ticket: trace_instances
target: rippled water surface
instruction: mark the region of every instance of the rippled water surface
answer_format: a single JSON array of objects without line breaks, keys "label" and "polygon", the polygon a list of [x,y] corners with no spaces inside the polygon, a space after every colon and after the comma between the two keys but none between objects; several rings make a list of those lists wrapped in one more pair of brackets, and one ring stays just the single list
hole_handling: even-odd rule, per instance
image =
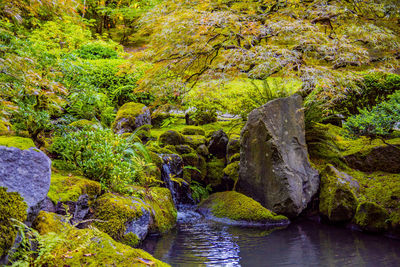
[{"label": "rippled water surface", "polygon": [[176,230],[160,238],[150,238],[144,243],[143,248],[151,253],[157,258],[174,266],[369,266],[373,267],[386,266],[400,266],[400,241],[390,239],[385,237],[365,234],[341,228],[315,223],[310,221],[296,222],[285,229],[270,231],[263,229],[249,229],[223,225],[210,222],[200,218],[196,218],[190,222],[181,222]]}]

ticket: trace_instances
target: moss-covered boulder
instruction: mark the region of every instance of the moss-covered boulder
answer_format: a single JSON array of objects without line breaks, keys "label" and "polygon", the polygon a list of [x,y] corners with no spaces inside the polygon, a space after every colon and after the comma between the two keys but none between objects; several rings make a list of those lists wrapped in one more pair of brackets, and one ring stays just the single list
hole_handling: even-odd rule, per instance
[{"label": "moss-covered boulder", "polygon": [[15,192],[7,192],[5,187],[0,187],[0,259],[5,255],[14,243],[17,233],[16,229],[12,226],[15,224],[11,219],[14,219],[22,222],[27,219],[27,205],[19,194]]},{"label": "moss-covered boulder", "polygon": [[376,233],[386,231],[388,228],[388,224],[389,214],[384,208],[377,204],[372,202],[361,202],[357,208],[356,213],[354,217],[354,223],[358,225],[362,229],[366,231]]},{"label": "moss-covered boulder", "polygon": [[151,187],[147,192],[144,199],[146,203],[150,204],[151,210],[151,215],[153,219],[153,223],[150,227],[150,232],[161,233],[165,233],[169,231],[175,227],[177,219],[177,211],[174,204],[170,190],[167,188],[155,187]]},{"label": "moss-covered boulder", "polygon": [[265,208],[258,202],[244,195],[234,191],[228,191],[224,192],[213,193],[209,198],[201,202],[198,209],[206,216],[218,221],[235,224],[252,225],[277,225],[288,224],[289,220],[284,216],[275,214],[275,213]]},{"label": "moss-covered boulder", "polygon": [[196,152],[200,155],[204,157],[206,157],[210,154],[209,153],[207,146],[204,144],[202,144],[197,147]]},{"label": "moss-covered boulder", "polygon": [[178,154],[182,155],[183,154],[188,154],[193,153],[195,152],[193,148],[188,145],[177,145],[175,146],[175,150]]},{"label": "moss-covered boulder", "polygon": [[227,146],[229,139],[226,133],[221,129],[221,130],[216,131],[211,134],[209,143],[208,144],[208,149],[210,153],[218,158],[226,158],[227,148]]},{"label": "moss-covered boulder", "polygon": [[132,246],[137,246],[140,241],[147,235],[150,223],[150,207],[145,203],[141,199],[127,196],[121,196],[111,193],[107,193],[96,200],[94,207],[94,216],[97,221],[93,224],[98,228],[109,235],[116,240]]},{"label": "moss-covered boulder", "polygon": [[215,158],[208,162],[207,163],[207,173],[206,180],[209,185],[210,183],[212,187],[215,188],[221,185],[223,181],[225,164],[225,160],[223,159],[215,159]]},{"label": "moss-covered boulder", "polygon": [[58,202],[73,201],[73,202],[78,201],[79,197],[85,194],[87,194],[91,200],[95,198],[101,193],[101,187],[100,183],[80,176],[69,174],[64,174],[57,171],[53,171],[51,177],[51,183],[49,191],[48,196],[54,204],[57,204]]},{"label": "moss-covered boulder", "polygon": [[223,170],[224,174],[228,177],[228,179],[232,180],[233,184],[233,188],[235,188],[235,186],[239,178],[239,161],[235,161],[227,165]]},{"label": "moss-covered boulder", "polygon": [[329,221],[337,223],[350,221],[353,217],[357,209],[358,201],[353,191],[355,188],[351,186],[350,176],[344,173],[339,171],[330,164],[321,174],[320,193],[320,197],[319,210],[322,216]]},{"label": "moss-covered boulder", "polygon": [[200,146],[205,144],[207,140],[206,139],[203,135],[184,135],[185,143],[192,147],[194,149],[196,149]]},{"label": "moss-covered boulder", "polygon": [[35,229],[42,235],[44,235],[50,233],[50,232],[59,233],[63,232],[69,229],[71,226],[67,221],[65,217],[55,213],[43,211],[40,211],[38,215],[33,222],[32,226]]},{"label": "moss-covered boulder", "polygon": [[231,163],[236,161],[240,161],[240,153],[235,153],[237,154],[234,154],[228,158],[228,163]]},{"label": "moss-covered boulder", "polygon": [[159,139],[159,143],[164,146],[169,145],[178,145],[183,144],[185,143],[185,139],[183,135],[178,132],[174,130],[168,130],[160,135],[158,141]]},{"label": "moss-covered boulder", "polygon": [[13,147],[23,150],[28,150],[28,149],[33,147],[34,148],[36,147],[32,139],[28,138],[21,137],[15,136],[0,136],[0,146]]},{"label": "moss-covered boulder", "polygon": [[184,168],[184,177],[187,182],[190,182],[192,179],[198,181],[204,181],[205,178],[207,173],[207,165],[205,159],[201,156],[194,152],[190,153],[181,155],[184,164],[186,168]]},{"label": "moss-covered boulder", "polygon": [[32,140],[30,139],[18,137],[10,137],[0,136],[0,186],[6,187],[8,192],[18,192],[24,199],[28,206],[28,212],[30,217],[35,217],[38,211],[37,209],[38,205],[46,198],[50,186],[51,166],[51,161],[45,153],[35,148]]},{"label": "moss-covered boulder", "polygon": [[129,132],[132,132],[139,127],[146,124],[151,124],[151,120],[150,111],[144,104],[131,102],[123,105],[118,111],[115,120],[112,125],[114,132],[121,134]]},{"label": "moss-covered boulder", "polygon": [[204,136],[205,134],[205,132],[203,128],[196,126],[188,126],[182,129],[182,134],[187,135],[200,135]]},{"label": "moss-covered boulder", "polygon": [[44,237],[49,240],[54,240],[51,249],[48,253],[48,257],[43,257],[38,266],[125,266],[170,266],[156,259],[148,253],[140,249],[135,249],[131,247],[115,241],[108,235],[96,229],[84,229],[80,230],[73,227],[61,234],[50,233]]},{"label": "moss-covered boulder", "polygon": [[230,138],[228,143],[227,146],[227,159],[230,159],[233,155],[241,153],[240,152],[240,136],[236,135],[235,135]]}]

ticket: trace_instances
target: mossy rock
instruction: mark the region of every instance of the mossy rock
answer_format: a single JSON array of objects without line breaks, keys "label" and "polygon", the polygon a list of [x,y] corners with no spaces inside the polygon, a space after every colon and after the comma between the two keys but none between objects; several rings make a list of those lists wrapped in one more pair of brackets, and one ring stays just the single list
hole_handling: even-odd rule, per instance
[{"label": "mossy rock", "polygon": [[184,135],[200,135],[204,136],[205,134],[205,132],[203,128],[195,126],[190,126],[183,128],[182,133]]},{"label": "mossy rock", "polygon": [[204,144],[202,144],[198,146],[196,150],[196,152],[200,155],[204,157],[206,157],[210,154],[206,145]]},{"label": "mossy rock", "polygon": [[77,120],[68,125],[70,126],[79,129],[86,129],[93,130],[97,128],[98,128],[98,126],[95,122],[84,119],[80,120]]},{"label": "mossy rock", "polygon": [[176,151],[176,146],[172,145],[167,145],[164,147],[162,147],[168,151],[170,151],[174,153],[175,154],[179,153]]},{"label": "mossy rock", "polygon": [[155,112],[151,115],[152,125],[155,127],[161,127],[163,121],[171,116],[169,113],[159,112]]},{"label": "mossy rock", "polygon": [[177,145],[175,146],[175,150],[178,154],[183,155],[181,154],[186,154],[195,153],[194,149],[188,145]]},{"label": "mossy rock", "polygon": [[58,214],[52,213],[53,212],[40,211],[36,218],[35,219],[32,225],[34,229],[35,229],[42,235],[48,234],[48,233],[52,232],[57,233],[61,233],[71,227],[72,226],[68,223],[66,218]]},{"label": "mossy rock", "polygon": [[153,218],[154,224],[150,226],[150,231],[158,233],[165,233],[169,231],[175,227],[177,219],[177,211],[174,204],[170,190],[166,188],[156,187],[151,187],[148,192],[145,198],[146,203],[150,205]]},{"label": "mossy rock", "polygon": [[22,150],[26,150],[33,147],[35,148],[36,147],[32,139],[28,138],[21,137],[15,136],[0,136],[0,146],[14,147],[18,148]]},{"label": "mossy rock", "polygon": [[230,163],[238,161],[240,161],[240,153],[235,153],[237,154],[233,154],[229,159],[228,162]]},{"label": "mossy rock", "polygon": [[388,225],[389,213],[382,207],[375,203],[371,202],[361,202],[357,208],[356,213],[354,218],[354,222],[364,230],[368,232],[378,233],[388,230]]},{"label": "mossy rock", "polygon": [[185,139],[183,135],[178,132],[174,130],[168,130],[160,135],[158,141],[159,139],[159,143],[164,146],[169,145],[178,145],[183,144],[185,143]]},{"label": "mossy rock", "polygon": [[151,124],[151,120],[150,113],[149,109],[143,104],[139,103],[130,102],[123,105],[118,111],[115,120],[112,124],[113,131],[119,134],[127,133],[128,132],[132,132],[143,125],[147,124]]},{"label": "mossy rock", "polygon": [[78,199],[81,195],[86,194],[92,199],[101,194],[101,187],[100,183],[80,176],[70,175],[66,175],[56,171],[52,171],[50,188],[48,193],[48,197],[56,204],[59,202],[72,201],[78,201]]},{"label": "mossy rock", "polygon": [[197,154],[194,152],[190,153],[181,155],[184,165],[188,167],[184,169],[184,179],[189,183],[192,179],[200,182],[204,180],[206,176],[207,172],[207,165],[205,159],[201,156]]},{"label": "mossy rock", "polygon": [[207,141],[207,139],[202,135],[185,135],[184,137],[185,143],[192,147],[194,149],[196,149],[201,145],[205,144]]},{"label": "mossy rock", "polygon": [[213,193],[209,198],[201,202],[199,206],[203,213],[210,212],[213,217],[227,219],[239,222],[241,221],[258,224],[286,224],[289,222],[287,217],[282,215],[278,215],[271,211],[265,208],[258,202],[240,193],[233,191],[228,191],[224,192]]},{"label": "mossy rock", "polygon": [[0,187],[0,258],[5,255],[14,243],[15,239],[17,235],[17,230],[12,226],[16,223],[10,219],[14,219],[22,222],[27,219],[27,209],[28,207],[21,196],[16,192],[7,192],[5,187]]},{"label": "mossy rock", "polygon": [[235,162],[228,164],[223,170],[224,174],[230,179],[234,181],[234,184],[236,184],[239,178],[239,161],[235,161]]},{"label": "mossy rock", "polygon": [[206,179],[209,185],[210,183],[212,187],[216,187],[221,185],[223,180],[224,175],[225,161],[224,159],[213,159],[209,162],[207,162],[207,174]]},{"label": "mossy rock", "polygon": [[152,160],[152,161],[156,168],[155,169],[151,174],[153,174],[157,179],[161,179],[161,173],[163,162],[160,156],[157,154],[151,151],[149,151],[149,154]]},{"label": "mossy rock", "polygon": [[140,199],[127,196],[120,196],[112,193],[108,193],[98,198],[95,203],[93,208],[94,212],[94,216],[97,221],[93,223],[98,229],[108,234],[116,240],[125,243],[134,247],[138,244],[140,240],[134,233],[130,233],[127,230],[128,225],[133,221],[137,220],[150,210],[149,206]]},{"label": "mossy rock", "polygon": [[330,165],[321,174],[319,211],[323,217],[331,222],[337,223],[350,221],[353,217],[357,209],[358,201],[351,187],[349,182],[346,181],[344,176],[347,175],[338,171],[332,166]]},{"label": "mossy rock", "polygon": [[44,257],[40,265],[43,266],[129,266],[170,266],[156,259],[148,253],[140,249],[135,249],[131,247],[115,241],[108,235],[96,229],[76,229],[71,227],[70,229],[62,234],[49,233],[45,238],[55,240],[49,253],[49,257]]}]

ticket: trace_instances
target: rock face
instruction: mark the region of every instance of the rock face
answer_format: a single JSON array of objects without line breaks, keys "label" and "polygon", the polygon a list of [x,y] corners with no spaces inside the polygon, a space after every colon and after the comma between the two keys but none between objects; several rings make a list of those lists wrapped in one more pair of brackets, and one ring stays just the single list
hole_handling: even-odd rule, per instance
[{"label": "rock face", "polygon": [[125,104],[119,109],[117,113],[116,118],[112,126],[115,133],[120,134],[132,132],[137,128],[143,125],[151,124],[151,117],[150,110],[143,104],[131,102]]},{"label": "rock face", "polygon": [[208,149],[210,153],[214,155],[218,158],[225,158],[227,146],[229,139],[225,132],[222,130],[218,130],[211,134],[210,141],[208,145]]},{"label": "rock face", "polygon": [[319,210],[324,219],[326,219],[331,222],[346,222],[352,219],[357,209],[358,201],[353,192],[359,190],[359,184],[350,176],[343,172],[338,171],[338,170],[330,164],[321,175],[320,199],[319,206]]},{"label": "rock face", "polygon": [[6,187],[8,192],[18,192],[24,199],[28,206],[28,213],[34,213],[36,208],[46,197],[50,187],[51,167],[51,161],[44,153],[36,149],[32,148],[28,150],[23,150],[13,147],[8,147],[0,146],[0,187]]},{"label": "rock face", "polygon": [[369,153],[356,153],[345,157],[346,163],[352,168],[357,169],[361,171],[367,172],[382,171],[393,173],[400,173],[400,146],[381,146],[373,148]]},{"label": "rock face", "polygon": [[283,214],[289,217],[295,217],[304,210],[319,187],[319,173],[310,166],[305,140],[304,119],[304,114],[302,110],[302,97],[295,95],[290,97],[273,100],[259,108],[254,110],[249,114],[247,123],[241,133],[240,172],[238,186],[239,190],[259,202],[267,208],[279,214]]}]

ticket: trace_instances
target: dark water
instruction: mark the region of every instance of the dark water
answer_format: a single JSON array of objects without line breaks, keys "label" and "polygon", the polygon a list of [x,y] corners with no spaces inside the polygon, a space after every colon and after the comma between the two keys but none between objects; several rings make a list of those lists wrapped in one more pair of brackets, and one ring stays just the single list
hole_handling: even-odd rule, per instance
[{"label": "dark water", "polygon": [[342,228],[320,224],[309,221],[296,222],[284,229],[269,231],[265,229],[249,229],[212,223],[196,217],[191,223],[180,223],[176,230],[160,238],[150,238],[143,244],[143,248],[152,254],[157,258],[174,266],[369,266],[373,267],[386,266],[400,266],[400,241],[391,239],[381,236],[370,235]]}]

